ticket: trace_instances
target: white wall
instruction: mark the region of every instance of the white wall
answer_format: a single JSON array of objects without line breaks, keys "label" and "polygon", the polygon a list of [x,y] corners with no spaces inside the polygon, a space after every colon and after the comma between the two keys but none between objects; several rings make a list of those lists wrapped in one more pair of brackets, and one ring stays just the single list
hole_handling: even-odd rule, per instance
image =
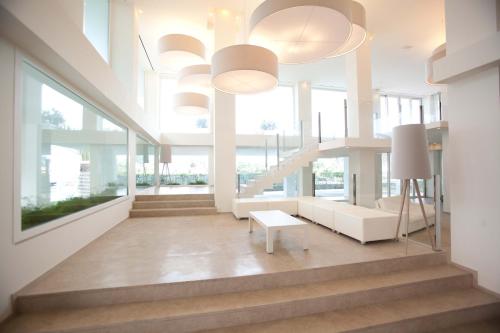
[{"label": "white wall", "polygon": [[[16,244],[13,239],[14,228],[13,211],[14,198],[12,194],[14,190],[13,174],[14,116],[14,87],[15,47],[3,39],[0,39],[0,94],[0,108],[2,112],[2,122],[0,122],[0,153],[6,163],[0,163],[0,186],[3,192],[9,194],[0,196],[0,320],[10,313],[10,298],[12,294],[60,262],[121,221],[127,218],[129,209],[131,205],[131,199],[119,203],[96,213]],[[135,185],[135,180],[129,186]]]},{"label": "white wall", "polygon": [[[499,203],[500,175],[500,71],[498,63],[494,66],[478,68],[461,74],[448,82],[448,109],[450,157],[451,230],[452,261],[478,271],[478,279],[479,285],[500,294],[500,207]],[[465,50],[471,45],[497,33],[496,5],[499,1],[491,0],[446,0],[446,10],[447,56]],[[463,59],[472,63],[474,59]]]}]

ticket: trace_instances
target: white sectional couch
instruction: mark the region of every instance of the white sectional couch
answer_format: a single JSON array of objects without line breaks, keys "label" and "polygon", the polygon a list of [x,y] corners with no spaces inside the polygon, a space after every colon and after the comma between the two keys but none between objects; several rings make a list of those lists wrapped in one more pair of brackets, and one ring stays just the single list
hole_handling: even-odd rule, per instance
[{"label": "white sectional couch", "polygon": [[233,213],[235,217],[239,219],[244,218],[248,218],[250,211],[276,210],[280,210],[290,215],[297,215],[297,198],[244,198],[240,199],[233,199],[232,208]]},{"label": "white sectional couch", "polygon": [[[419,204],[415,203],[410,203],[410,208],[409,233],[425,228],[425,222]],[[380,210],[398,215],[400,207],[401,201],[401,196],[395,196],[393,197],[382,198],[376,201],[376,207]],[[429,225],[433,225],[435,220],[435,214],[434,205],[424,204],[424,208],[426,215],[428,219]],[[406,207],[403,212],[403,216],[401,226],[402,233],[406,235]]]},{"label": "white sectional couch", "polygon": [[296,198],[255,198],[233,199],[233,213],[237,219],[248,218],[248,212],[255,210],[281,210],[291,215],[297,215],[305,218],[358,240],[363,244],[367,242],[394,238],[396,230],[397,215],[378,209],[372,209],[340,202],[313,197],[300,197]]}]

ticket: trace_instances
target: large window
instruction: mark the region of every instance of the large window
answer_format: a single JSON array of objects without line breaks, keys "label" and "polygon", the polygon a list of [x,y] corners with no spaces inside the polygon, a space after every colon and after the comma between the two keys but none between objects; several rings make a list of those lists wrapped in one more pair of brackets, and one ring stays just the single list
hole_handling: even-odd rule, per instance
[{"label": "large window", "polygon": [[20,156],[21,169],[20,173],[21,219],[21,230],[25,230],[114,199],[127,194],[128,190],[128,156],[127,129],[118,124],[87,102],[26,62],[23,64],[22,89],[22,100]]},{"label": "large window", "polygon": [[236,134],[273,134],[277,133],[288,136],[298,134],[297,117],[294,106],[294,91],[292,86],[279,86],[272,91],[251,95],[236,95]]},{"label": "large window", "polygon": [[311,91],[312,117],[312,135],[317,138],[319,134],[319,114],[321,114],[321,130],[322,142],[331,139],[345,137],[345,122],[344,101],[346,100],[347,96],[346,92],[326,89],[313,88]]},{"label": "large window", "polygon": [[163,77],[160,81],[160,127],[162,132],[179,133],[208,133],[210,130],[209,115],[193,115],[181,114],[174,111],[173,104],[173,99],[177,89],[177,80],[174,78]]},{"label": "large window", "polygon": [[374,113],[374,132],[375,136],[384,138],[391,137],[393,128],[400,125],[411,124],[417,124],[421,123],[423,115],[421,113],[420,107],[423,101],[419,98],[414,98],[395,96],[380,96],[380,109]]},{"label": "large window", "polygon": [[168,170],[165,165],[160,165],[161,177],[161,184],[172,185],[208,185],[209,163],[209,147],[195,146],[174,146],[172,149],[172,162],[168,164]]},{"label": "large window", "polygon": [[137,135],[136,138],[136,187],[149,187],[154,185],[154,169],[155,161],[156,147],[148,141]]},{"label": "large window", "polygon": [[349,162],[348,157],[337,157],[335,158],[318,158],[313,164],[313,171],[315,174],[315,190],[316,188],[315,196],[322,197],[329,197],[338,200],[347,200],[349,197],[349,188],[348,184],[349,180],[348,178]]},{"label": "large window", "polygon": [[87,38],[107,63],[109,60],[109,0],[84,0],[84,23],[83,27],[84,33]]}]

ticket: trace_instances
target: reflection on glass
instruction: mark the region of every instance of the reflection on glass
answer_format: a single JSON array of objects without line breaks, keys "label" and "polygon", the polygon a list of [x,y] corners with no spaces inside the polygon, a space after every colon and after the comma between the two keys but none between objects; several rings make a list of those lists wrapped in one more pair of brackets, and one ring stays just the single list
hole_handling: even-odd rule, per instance
[{"label": "reflection on glass", "polygon": [[137,135],[136,138],[136,187],[149,187],[154,185],[154,168],[155,156],[156,150],[154,145],[148,142],[148,141]]},{"label": "reflection on glass", "polygon": [[318,158],[313,164],[313,171],[315,174],[315,185],[316,191],[315,195],[319,197],[331,197],[337,200],[347,200],[349,195],[348,182],[348,157],[338,157],[336,158]]},{"label": "reflection on glass", "polygon": [[160,176],[161,184],[170,185],[208,185],[209,163],[209,147],[185,146],[174,146],[172,149],[172,163],[169,163],[170,179],[167,174],[163,174]]},{"label": "reflection on glass", "polygon": [[21,188],[22,230],[30,228],[125,195],[128,191],[127,182],[127,129],[114,122],[93,106],[29,64],[24,62],[23,69],[21,156]]}]

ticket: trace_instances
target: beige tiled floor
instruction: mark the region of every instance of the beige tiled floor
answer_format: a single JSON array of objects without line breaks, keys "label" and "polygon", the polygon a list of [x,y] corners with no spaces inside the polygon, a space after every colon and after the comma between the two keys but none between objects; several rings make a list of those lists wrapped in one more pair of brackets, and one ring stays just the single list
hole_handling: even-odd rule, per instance
[{"label": "beige tiled floor", "polygon": [[[330,230],[315,224],[310,224],[310,250],[304,251],[301,246],[301,234],[290,231],[275,235],[275,253],[271,255],[265,252],[265,232],[257,226],[253,234],[249,234],[247,220],[236,220],[230,213],[208,216],[155,218],[140,218],[126,220],[22,290],[20,294],[35,294],[88,289],[150,284],[254,274],[360,262],[405,256],[404,242],[384,241],[362,245],[358,242],[345,236],[335,234]],[[429,247],[410,242],[409,255],[430,253]]]}]

